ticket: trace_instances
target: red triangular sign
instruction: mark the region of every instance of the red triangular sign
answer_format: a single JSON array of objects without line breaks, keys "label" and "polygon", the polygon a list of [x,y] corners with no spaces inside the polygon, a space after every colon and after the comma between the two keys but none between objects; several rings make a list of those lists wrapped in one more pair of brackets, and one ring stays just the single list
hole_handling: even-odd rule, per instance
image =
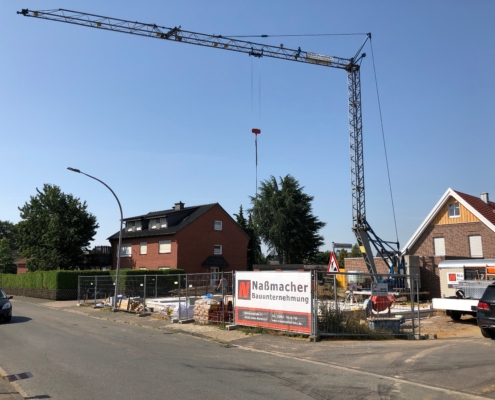
[{"label": "red triangular sign", "polygon": [[329,259],[328,268],[328,272],[340,272],[340,270],[337,259],[334,252],[332,252]]}]

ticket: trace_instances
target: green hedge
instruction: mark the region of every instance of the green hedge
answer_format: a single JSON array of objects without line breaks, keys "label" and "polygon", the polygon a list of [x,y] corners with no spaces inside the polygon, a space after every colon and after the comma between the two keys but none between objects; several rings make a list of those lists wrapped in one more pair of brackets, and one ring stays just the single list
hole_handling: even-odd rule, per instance
[{"label": "green hedge", "polygon": [[[66,289],[78,289],[78,276],[102,276],[115,275],[115,271],[98,271],[94,270],[80,271],[58,271],[39,271],[16,275],[17,274],[0,274],[0,287],[5,288],[47,289],[49,290]],[[185,271],[181,269],[171,269],[167,270],[149,271],[133,270],[120,270],[124,283],[126,276],[143,275],[170,275],[185,274]]]}]

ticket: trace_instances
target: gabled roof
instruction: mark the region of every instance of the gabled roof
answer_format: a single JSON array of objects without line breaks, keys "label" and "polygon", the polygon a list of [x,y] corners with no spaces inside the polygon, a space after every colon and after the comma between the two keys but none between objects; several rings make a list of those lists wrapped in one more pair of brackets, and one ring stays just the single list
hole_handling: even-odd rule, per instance
[{"label": "gabled roof", "polygon": [[440,199],[422,223],[403,248],[402,251],[404,253],[408,249],[412,247],[439,212],[446,203],[450,197],[454,198],[490,229],[495,233],[495,203],[489,201],[487,205],[481,198],[462,193],[449,188]]},{"label": "gabled roof", "polygon": [[[138,216],[124,219],[124,221],[134,220],[147,219],[165,216],[177,216],[181,217],[180,221],[172,226],[160,229],[148,229],[139,231],[129,232],[123,231],[122,238],[131,238],[155,236],[170,235],[175,234],[190,224],[219,203],[212,203],[214,204],[201,205],[199,206],[185,207],[179,210],[171,209],[153,212]],[[109,240],[118,239],[119,235],[119,232],[117,232],[107,239]]]}]

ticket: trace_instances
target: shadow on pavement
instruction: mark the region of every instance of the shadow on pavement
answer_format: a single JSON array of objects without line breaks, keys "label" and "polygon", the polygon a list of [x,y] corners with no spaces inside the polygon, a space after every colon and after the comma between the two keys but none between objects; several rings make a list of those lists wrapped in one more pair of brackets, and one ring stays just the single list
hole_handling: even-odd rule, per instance
[{"label": "shadow on pavement", "polygon": [[25,397],[24,400],[37,399],[51,399],[51,396],[45,395],[37,395],[39,396]]},{"label": "shadow on pavement", "polygon": [[13,315],[11,320],[10,323],[11,324],[23,323],[33,320],[30,318],[21,316],[17,316]]}]

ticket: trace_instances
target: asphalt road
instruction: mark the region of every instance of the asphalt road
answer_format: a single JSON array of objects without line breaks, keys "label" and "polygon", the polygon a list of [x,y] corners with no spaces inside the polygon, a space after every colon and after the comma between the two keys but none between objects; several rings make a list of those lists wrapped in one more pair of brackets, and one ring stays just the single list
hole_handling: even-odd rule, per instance
[{"label": "asphalt road", "polygon": [[237,340],[229,346],[183,334],[172,333],[98,319],[14,300],[14,316],[11,324],[0,325],[0,367],[7,373],[32,372],[33,378],[18,382],[18,386],[25,397],[32,399],[203,399],[440,399],[495,398],[495,379],[493,375],[495,341],[472,338],[436,341],[408,341],[334,342],[316,343],[266,335]]}]

